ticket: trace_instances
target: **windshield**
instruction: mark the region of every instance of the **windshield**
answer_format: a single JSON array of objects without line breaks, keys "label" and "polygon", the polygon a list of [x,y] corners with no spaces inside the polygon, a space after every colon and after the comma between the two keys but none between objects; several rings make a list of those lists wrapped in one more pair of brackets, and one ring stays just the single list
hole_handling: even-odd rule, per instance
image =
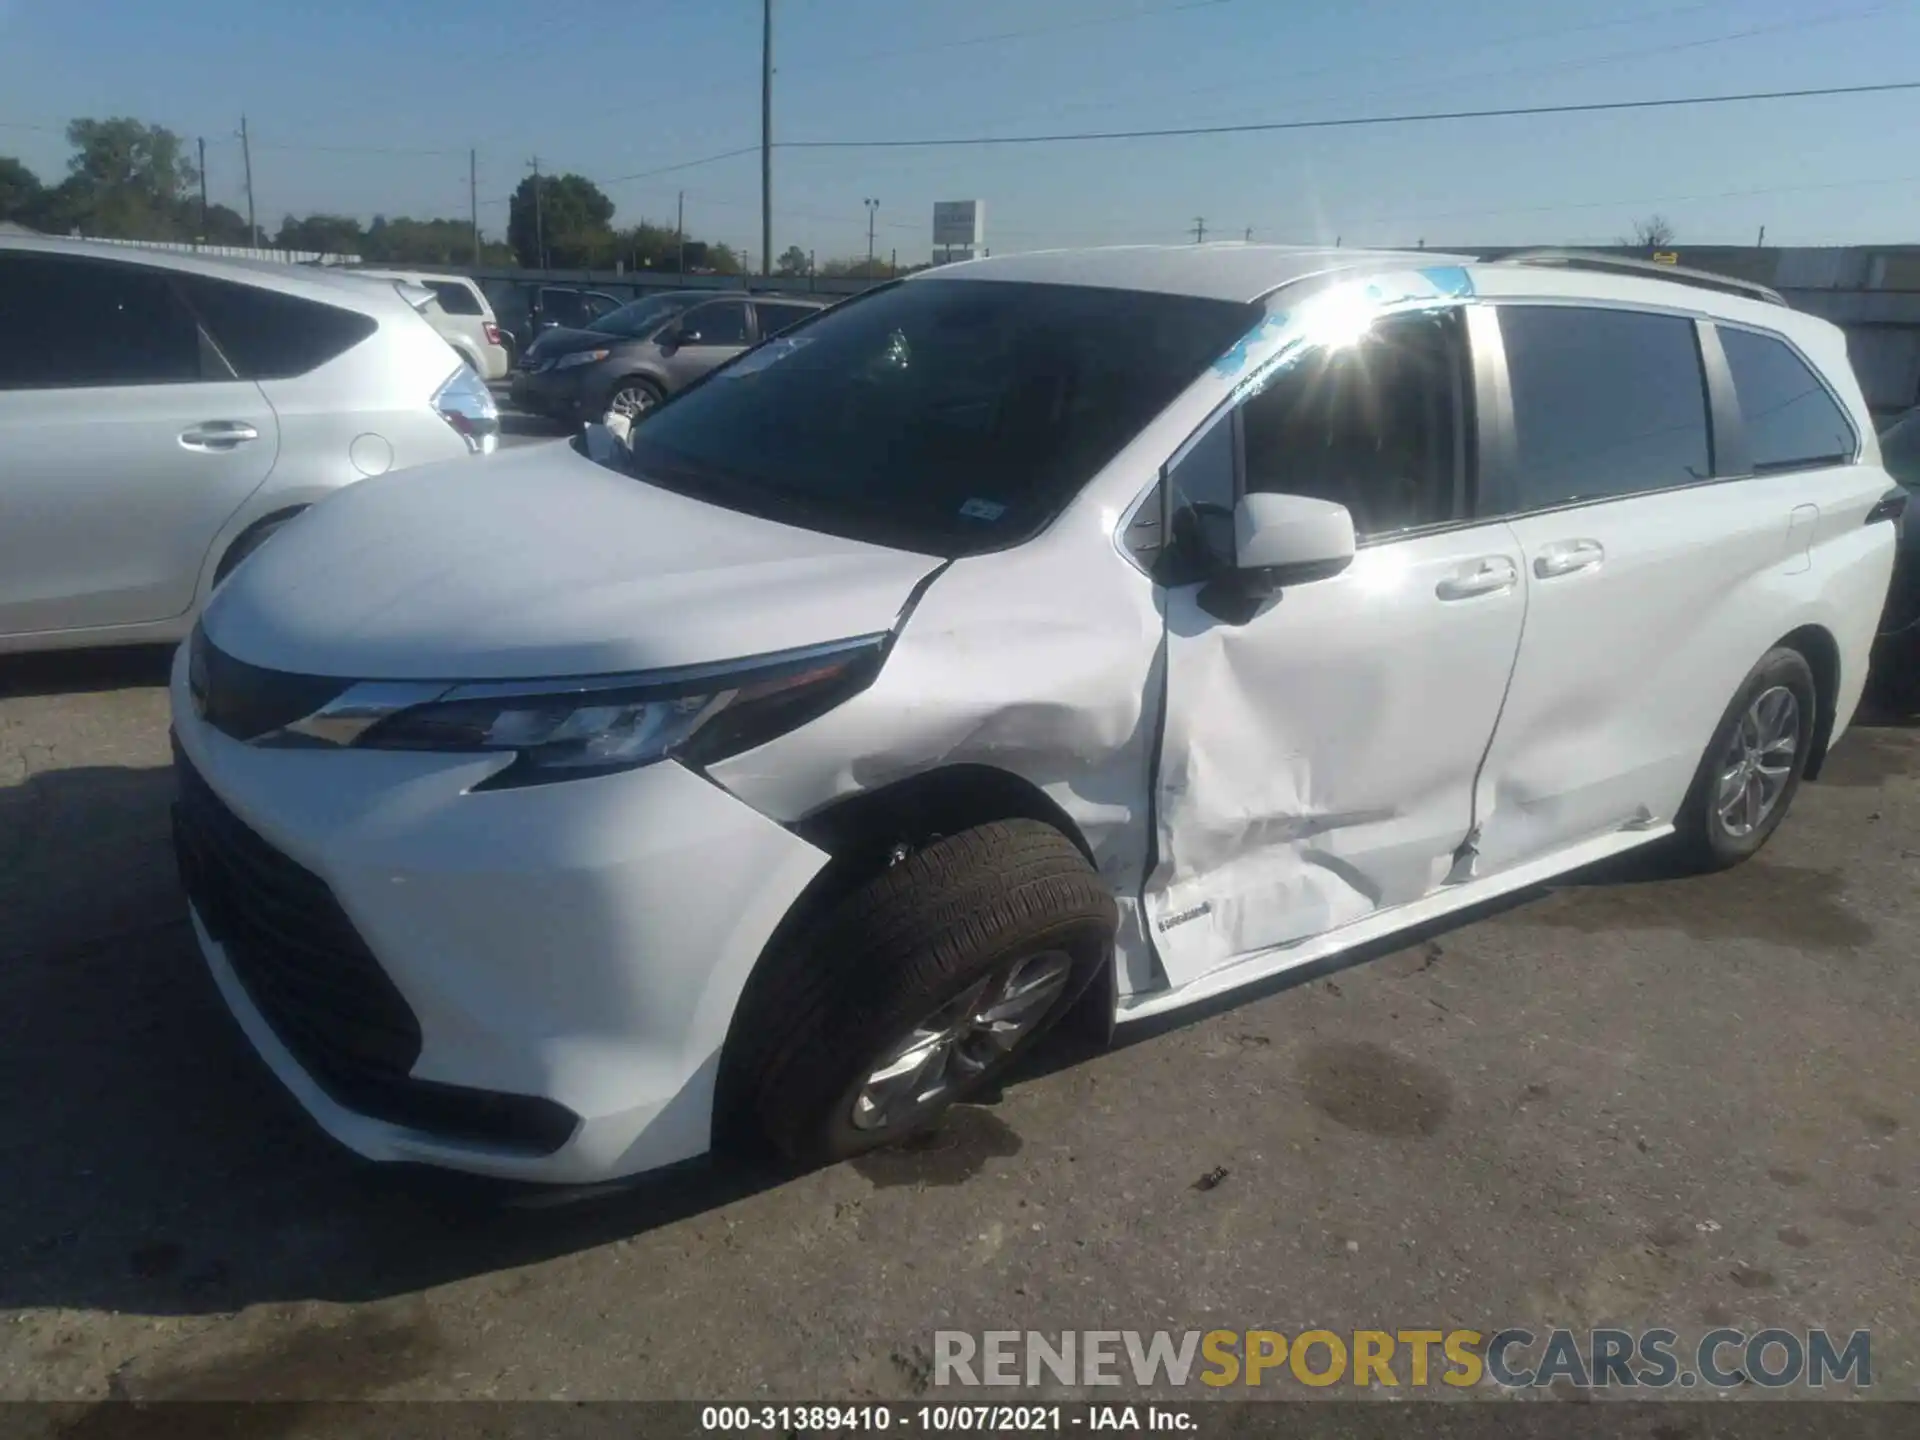
[{"label": "windshield", "polygon": [[643,477],[716,503],[923,552],[956,556],[1014,544],[1047,524],[1095,473],[1260,317],[1258,306],[1106,288],[983,281],[921,280],[887,287],[821,315],[797,333],[768,342],[664,407],[633,433],[634,468]]},{"label": "windshield", "polygon": [[1909,489],[1920,487],[1920,409],[1909,412],[1880,436],[1883,466],[1894,479]]},{"label": "windshield", "polygon": [[649,334],[665,320],[704,296],[651,296],[634,301],[593,320],[585,328],[591,331],[629,338],[636,338]]}]

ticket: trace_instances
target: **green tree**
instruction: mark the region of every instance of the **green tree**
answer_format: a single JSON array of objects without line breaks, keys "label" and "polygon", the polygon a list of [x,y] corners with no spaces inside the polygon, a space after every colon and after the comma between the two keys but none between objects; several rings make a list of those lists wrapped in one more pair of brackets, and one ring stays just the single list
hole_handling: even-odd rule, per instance
[{"label": "green tree", "polygon": [[202,224],[197,201],[192,203],[195,238],[208,245],[245,246],[258,243],[256,238],[249,238],[246,219],[231,207],[217,203],[208,206]]},{"label": "green tree", "polygon": [[526,176],[514,192],[509,205],[508,239],[522,266],[530,268],[585,268],[594,265],[596,256],[610,263],[619,249],[610,227],[615,206],[592,181],[570,172],[560,176],[538,176],[536,205],[536,177]]},{"label": "green tree", "polygon": [[806,252],[796,245],[790,247],[779,256],[777,262],[777,272],[784,276],[797,276],[806,274],[809,269],[809,260]]},{"label": "green tree", "polygon": [[182,138],[164,127],[147,125],[126,116],[103,120],[84,118],[71,121],[65,134],[75,150],[59,202],[71,220],[88,233],[114,238],[159,239],[189,238],[191,229],[186,202],[199,177],[194,165],[185,158]]},{"label": "green tree", "polygon": [[297,220],[291,215],[284,217],[273,244],[283,249],[338,254],[363,254],[367,237],[358,220],[349,216],[314,214]]},{"label": "green tree", "polygon": [[47,190],[37,174],[19,160],[11,157],[0,157],[0,220],[31,226],[42,216]]}]

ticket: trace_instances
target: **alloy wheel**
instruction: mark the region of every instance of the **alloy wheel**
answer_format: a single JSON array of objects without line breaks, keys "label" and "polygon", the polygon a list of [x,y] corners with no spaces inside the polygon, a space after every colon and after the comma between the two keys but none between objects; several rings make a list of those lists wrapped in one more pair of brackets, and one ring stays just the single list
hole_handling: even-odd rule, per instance
[{"label": "alloy wheel", "polygon": [[1074,966],[1067,953],[1051,949],[1002,966],[908,1030],[882,1053],[855,1096],[849,1120],[857,1130],[906,1129],[949,1101],[961,1089],[1007,1055],[1044,1020],[1067,985]]},{"label": "alloy wheel", "polygon": [[1795,693],[1786,686],[1773,686],[1755,698],[1737,724],[1717,768],[1716,811],[1728,835],[1744,839],[1761,827],[1775,810],[1791,779],[1801,737],[1801,711]]}]

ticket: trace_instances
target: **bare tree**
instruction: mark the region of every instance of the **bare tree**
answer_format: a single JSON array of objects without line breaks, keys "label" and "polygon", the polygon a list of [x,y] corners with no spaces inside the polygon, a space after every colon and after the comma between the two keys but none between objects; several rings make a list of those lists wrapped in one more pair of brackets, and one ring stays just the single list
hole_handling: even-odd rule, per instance
[{"label": "bare tree", "polygon": [[1620,243],[1625,246],[1648,249],[1659,249],[1671,246],[1675,238],[1674,226],[1667,218],[1658,213],[1635,222],[1632,237],[1623,238]]}]

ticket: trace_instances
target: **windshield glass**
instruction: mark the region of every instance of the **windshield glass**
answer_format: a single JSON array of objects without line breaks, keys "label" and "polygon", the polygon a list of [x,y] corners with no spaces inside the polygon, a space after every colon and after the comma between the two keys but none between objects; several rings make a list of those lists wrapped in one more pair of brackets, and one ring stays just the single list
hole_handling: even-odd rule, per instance
[{"label": "windshield glass", "polygon": [[1047,524],[1095,473],[1259,318],[1258,306],[1104,288],[983,281],[921,280],[886,288],[822,314],[793,335],[768,342],[664,407],[633,433],[634,469],[644,478],[725,505],[918,551],[955,556],[1012,544]]},{"label": "windshield glass", "polygon": [[1883,465],[1893,478],[1908,489],[1920,488],[1920,409],[1909,412],[1880,436]]},{"label": "windshield glass", "polygon": [[636,339],[649,333],[667,319],[702,297],[669,295],[648,297],[629,303],[590,322],[585,328],[595,332]]}]

